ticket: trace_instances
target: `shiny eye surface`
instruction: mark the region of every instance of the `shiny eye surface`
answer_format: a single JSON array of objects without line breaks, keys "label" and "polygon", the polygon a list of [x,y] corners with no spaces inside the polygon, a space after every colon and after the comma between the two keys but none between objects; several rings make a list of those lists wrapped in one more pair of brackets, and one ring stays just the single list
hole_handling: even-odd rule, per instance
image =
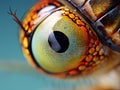
[{"label": "shiny eye surface", "polygon": [[[22,47],[24,53],[30,63],[39,70],[39,71],[49,73],[47,74],[58,76],[65,77],[81,75],[85,75],[89,73],[90,73],[96,69],[106,65],[107,64],[103,62],[107,62],[109,59],[109,61],[108,65],[111,61],[108,56],[114,54],[107,47],[100,42],[98,38],[93,29],[88,22],[78,10],[65,1],[55,0],[41,0],[33,6],[25,17],[23,21],[23,30],[20,31],[20,40]],[[113,64],[117,63],[117,61],[116,60]]]},{"label": "shiny eye surface", "polygon": [[79,64],[79,63],[83,57],[86,50],[87,42],[88,42],[86,37],[87,37],[86,31],[80,29],[80,27],[72,21],[69,17],[61,15],[64,14],[60,11],[57,11],[52,14],[46,19],[37,27],[35,32],[34,33],[31,44],[31,48],[34,56],[37,62],[41,67],[50,72],[54,73],[58,73],[67,71],[77,67]]}]

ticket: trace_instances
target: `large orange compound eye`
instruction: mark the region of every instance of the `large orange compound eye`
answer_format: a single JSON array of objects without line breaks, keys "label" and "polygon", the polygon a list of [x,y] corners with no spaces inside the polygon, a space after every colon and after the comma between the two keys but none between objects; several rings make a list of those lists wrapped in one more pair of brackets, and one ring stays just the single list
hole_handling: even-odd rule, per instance
[{"label": "large orange compound eye", "polygon": [[23,24],[24,30],[20,30],[20,39],[25,56],[27,57],[29,62],[35,67],[39,69],[40,71],[50,73],[48,74],[57,75],[68,76],[72,76],[80,74],[85,74],[89,72],[94,69],[94,67],[98,66],[98,64],[102,62],[104,58],[107,55],[107,51],[105,47],[99,42],[97,37],[93,32],[91,28],[87,22],[77,10],[68,4],[54,0],[41,0],[33,6],[26,16],[23,22]]}]

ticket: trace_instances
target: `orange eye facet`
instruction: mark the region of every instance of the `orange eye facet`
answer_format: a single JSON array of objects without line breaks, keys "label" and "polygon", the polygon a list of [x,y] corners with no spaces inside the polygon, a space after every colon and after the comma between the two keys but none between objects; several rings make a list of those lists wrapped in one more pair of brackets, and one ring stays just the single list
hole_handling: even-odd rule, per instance
[{"label": "orange eye facet", "polygon": [[[32,7],[26,16],[23,21],[23,25],[25,29],[25,33],[22,29],[20,32],[20,40],[22,44],[22,48],[25,55],[30,63],[39,70],[43,72],[46,72],[53,75],[62,76],[70,76],[83,75],[88,73],[98,66],[99,63],[103,60],[106,55],[105,56],[105,51],[107,52],[103,45],[101,44],[89,25],[84,19],[76,10],[70,10],[69,6],[65,6],[64,3],[61,3],[55,0],[41,0]],[[57,52],[61,50],[63,50],[64,51],[61,52]],[[66,42],[65,36],[68,40]],[[64,50],[63,49],[66,47],[68,47]],[[26,35],[27,31],[28,35]],[[57,49],[52,49],[55,48]]]}]

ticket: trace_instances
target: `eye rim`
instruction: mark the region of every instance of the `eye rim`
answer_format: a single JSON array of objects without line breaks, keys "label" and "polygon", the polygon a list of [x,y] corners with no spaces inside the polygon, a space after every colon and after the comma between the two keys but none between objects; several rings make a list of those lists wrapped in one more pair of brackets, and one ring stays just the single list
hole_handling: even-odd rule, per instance
[{"label": "eye rim", "polygon": [[[54,74],[54,75],[48,72],[46,72],[45,70],[40,69],[41,68],[36,66],[38,68],[38,70],[40,70],[41,71],[42,70],[42,72],[46,73],[50,75],[54,76],[54,75],[58,75],[59,76],[59,74]],[[75,74],[76,72],[75,70],[73,70],[70,72],[71,74]],[[67,76],[66,75],[69,75],[68,73],[62,73],[61,75]],[[31,51],[31,53],[32,53],[31,49],[29,51]],[[32,59],[34,56],[32,56]],[[34,58],[33,60],[35,60]],[[29,46],[31,45],[31,44]],[[31,47],[30,47],[31,48]],[[35,62],[34,62],[35,63]],[[36,65],[36,64],[35,64]]]}]

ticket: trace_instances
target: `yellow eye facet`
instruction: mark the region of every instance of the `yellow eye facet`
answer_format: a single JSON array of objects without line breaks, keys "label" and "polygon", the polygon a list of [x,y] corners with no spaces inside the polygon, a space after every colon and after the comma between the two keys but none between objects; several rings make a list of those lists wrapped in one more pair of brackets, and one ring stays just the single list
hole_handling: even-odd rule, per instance
[{"label": "yellow eye facet", "polygon": [[86,31],[82,30],[81,29],[77,24],[72,21],[68,16],[64,16],[62,12],[63,11],[56,11],[39,24],[35,31],[33,35],[31,44],[33,55],[35,58],[35,59],[40,66],[47,71],[53,73],[59,73],[67,71],[72,69],[78,67],[79,63],[83,58],[84,54],[86,50],[87,42],[87,35]]}]

